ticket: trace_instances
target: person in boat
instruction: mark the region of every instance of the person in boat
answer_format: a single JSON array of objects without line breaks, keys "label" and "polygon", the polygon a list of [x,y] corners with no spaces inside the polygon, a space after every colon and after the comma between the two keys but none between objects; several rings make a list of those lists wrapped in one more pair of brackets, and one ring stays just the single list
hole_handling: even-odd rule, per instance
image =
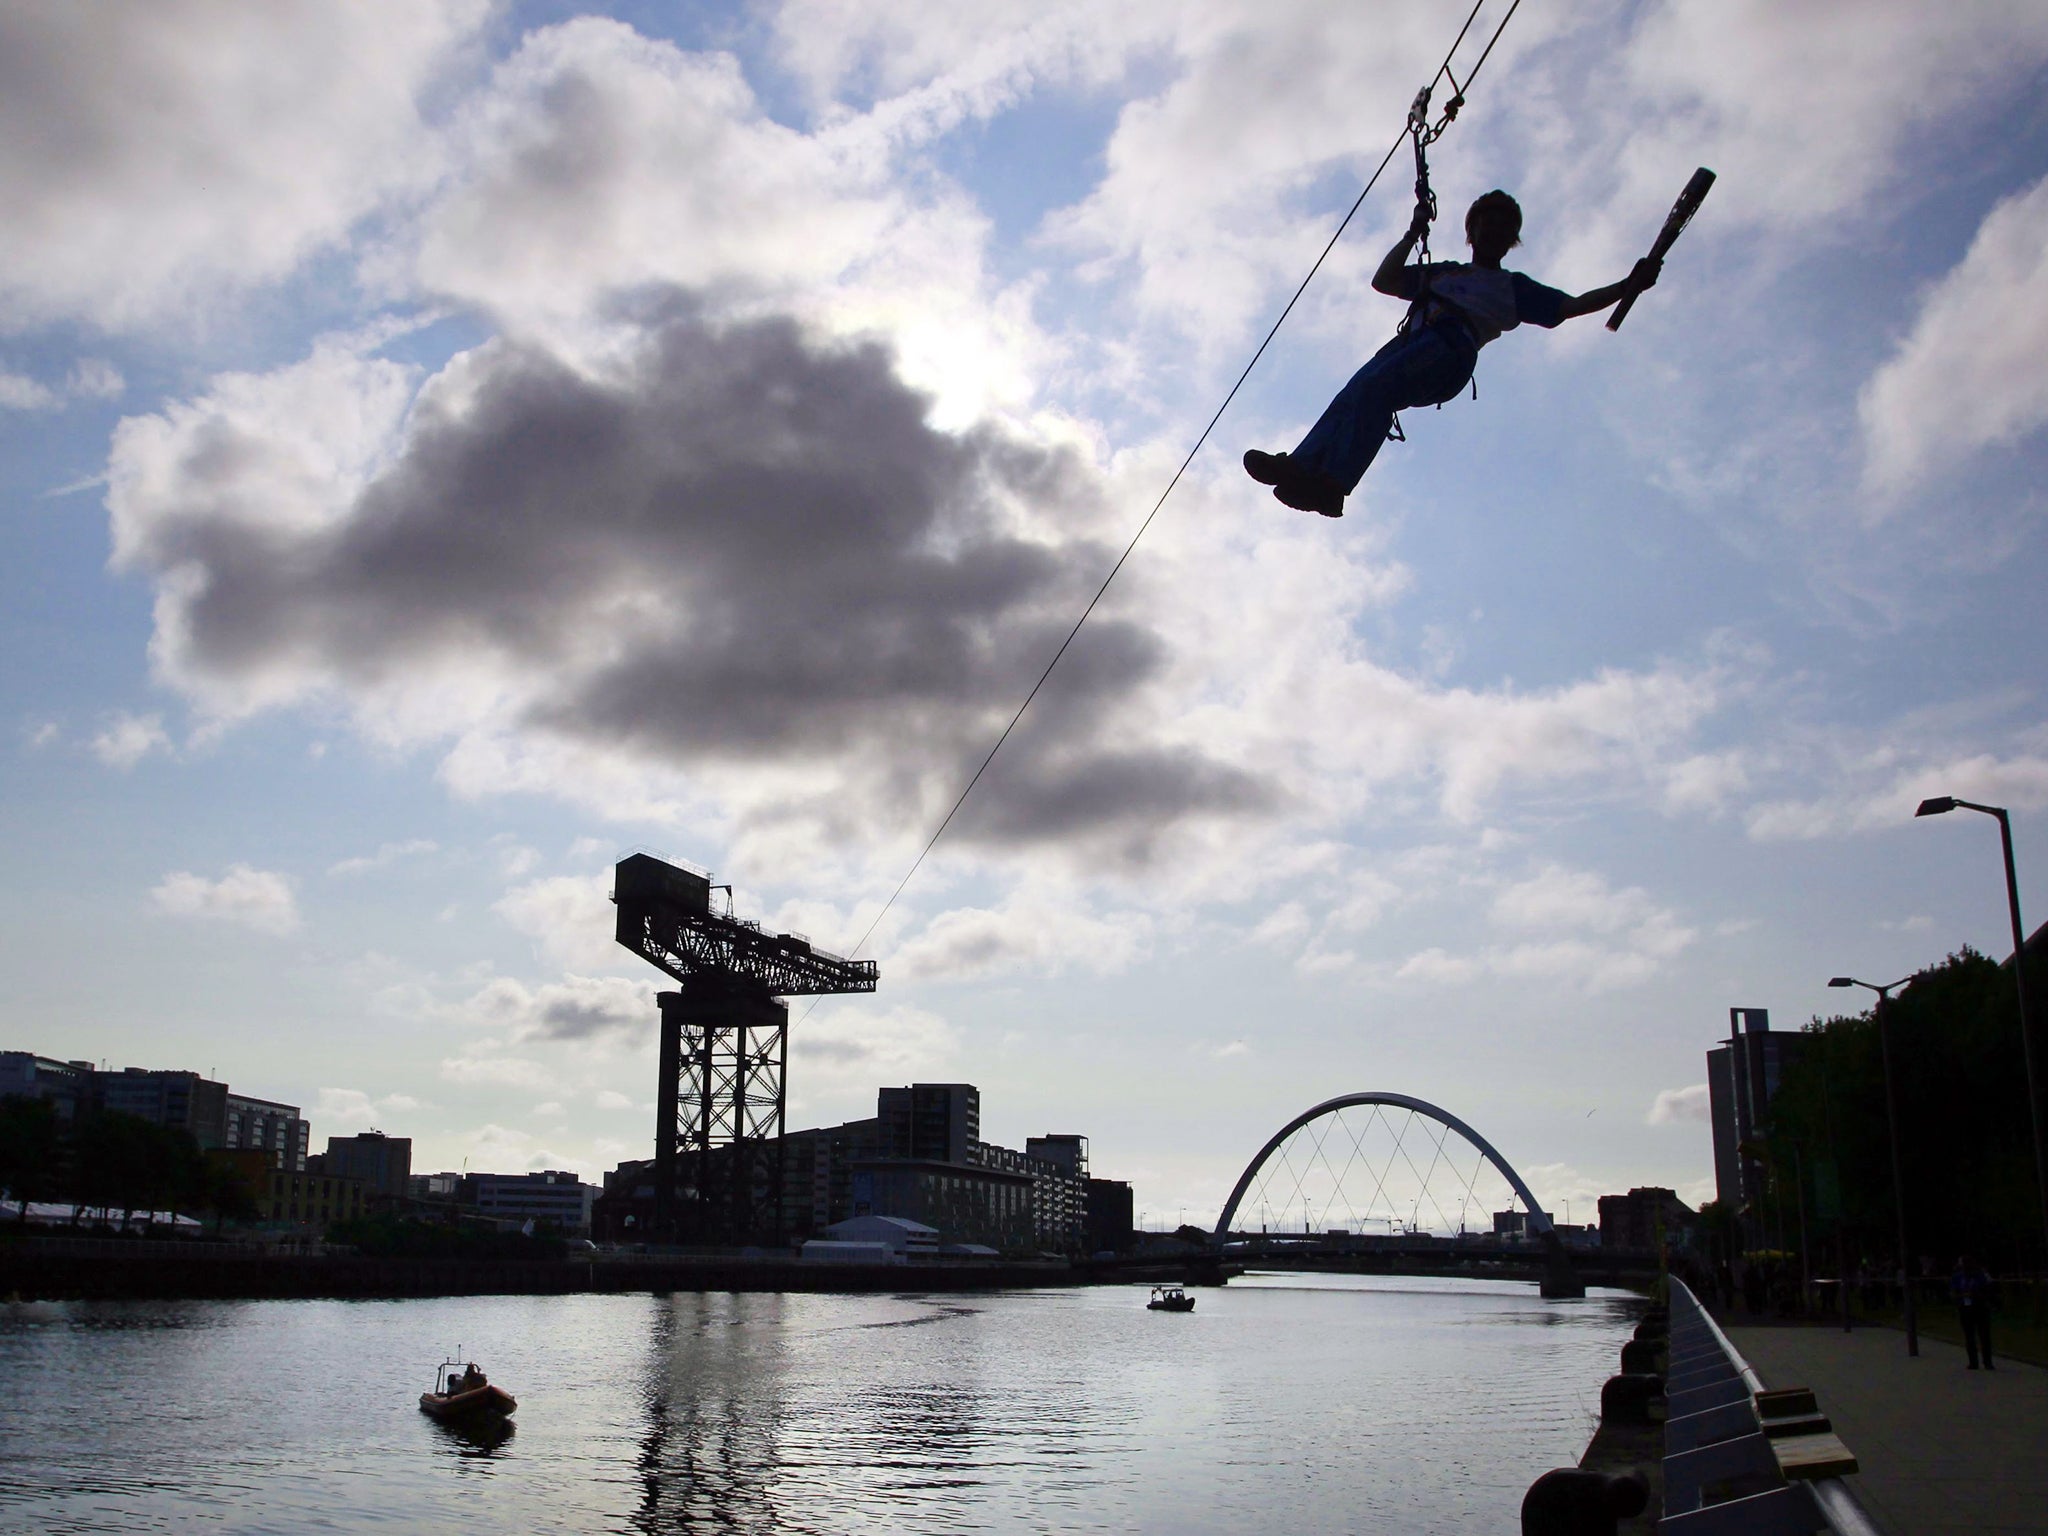
[{"label": "person in boat", "polygon": [[1389,434],[1397,410],[1447,402],[1469,384],[1480,348],[1523,322],[1551,329],[1570,318],[1595,313],[1655,284],[1662,262],[1654,257],[1639,261],[1625,280],[1572,296],[1502,266],[1503,259],[1520,241],[1522,211],[1513,197],[1498,188],[1476,199],[1464,221],[1472,260],[1409,264],[1408,257],[1428,228],[1423,212],[1381,263],[1372,280],[1375,291],[1410,301],[1411,310],[1399,333],[1359,369],[1290,454],[1248,450],[1243,459],[1246,471],[1288,506],[1336,518]]},{"label": "person in boat", "polygon": [[472,1363],[467,1366],[453,1389],[454,1393],[466,1393],[486,1385],[486,1377],[476,1365]]}]

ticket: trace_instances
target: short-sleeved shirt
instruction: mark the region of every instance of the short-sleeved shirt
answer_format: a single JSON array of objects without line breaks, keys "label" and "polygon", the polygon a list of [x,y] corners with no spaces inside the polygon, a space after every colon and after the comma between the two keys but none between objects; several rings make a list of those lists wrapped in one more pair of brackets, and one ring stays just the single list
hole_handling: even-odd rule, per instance
[{"label": "short-sleeved shirt", "polygon": [[[1430,324],[1448,317],[1462,326],[1479,347],[1524,322],[1546,328],[1558,326],[1565,317],[1563,307],[1569,297],[1520,273],[1462,262],[1434,262],[1406,267],[1412,293],[1416,294],[1419,324]],[[1428,302],[1420,298],[1424,271],[1428,281]]]}]

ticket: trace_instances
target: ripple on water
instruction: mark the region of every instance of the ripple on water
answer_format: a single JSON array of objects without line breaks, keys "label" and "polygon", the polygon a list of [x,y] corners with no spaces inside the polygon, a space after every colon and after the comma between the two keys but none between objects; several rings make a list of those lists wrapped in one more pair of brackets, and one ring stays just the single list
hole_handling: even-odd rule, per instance
[{"label": "ripple on water", "polygon": [[[1234,1533],[1271,1530],[1390,1533],[1513,1530],[1522,1490],[1544,1468],[1575,1459],[1591,1429],[1598,1391],[1640,1304],[1624,1296],[1542,1304],[1526,1286],[1256,1275],[1201,1294],[1194,1314],[1149,1314],[1143,1288],[1100,1288],[973,1297],[696,1295],[40,1306],[0,1314],[0,1531],[412,1531],[459,1524],[570,1532],[998,1532]],[[453,1434],[416,1410],[437,1361],[460,1348],[522,1399],[514,1433],[494,1441]]]}]

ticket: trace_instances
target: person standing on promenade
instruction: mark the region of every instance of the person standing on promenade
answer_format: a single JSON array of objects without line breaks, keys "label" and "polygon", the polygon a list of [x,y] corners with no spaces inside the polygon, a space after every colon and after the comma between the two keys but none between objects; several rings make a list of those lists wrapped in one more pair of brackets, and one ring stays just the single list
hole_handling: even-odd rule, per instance
[{"label": "person standing on promenade", "polygon": [[1989,1316],[1992,1283],[1990,1275],[1968,1254],[1958,1257],[1950,1278],[1949,1289],[1958,1311],[1967,1357],[1967,1369],[1978,1370],[1980,1353],[1984,1370],[1994,1369]]}]

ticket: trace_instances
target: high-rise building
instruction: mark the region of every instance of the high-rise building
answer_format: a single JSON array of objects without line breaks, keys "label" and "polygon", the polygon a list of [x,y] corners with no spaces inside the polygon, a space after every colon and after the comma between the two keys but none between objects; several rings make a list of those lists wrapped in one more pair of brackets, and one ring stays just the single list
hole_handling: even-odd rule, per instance
[{"label": "high-rise building", "polygon": [[223,1148],[238,1150],[260,1150],[270,1154],[273,1168],[289,1171],[305,1171],[311,1129],[298,1107],[229,1092],[226,1097]]},{"label": "high-rise building", "polygon": [[1752,1211],[1763,1190],[1763,1165],[1748,1149],[1762,1134],[1768,1107],[1789,1067],[1797,1060],[1806,1043],[1804,1035],[1770,1031],[1766,1008],[1730,1008],[1731,1037],[1706,1055],[1718,1199],[1726,1209],[1740,1213]]},{"label": "high-rise building", "polygon": [[905,1087],[878,1090],[878,1134],[875,1155],[887,1158],[917,1159],[959,1163],[971,1162],[971,1150],[979,1138],[979,1090],[971,1084],[918,1083]]}]

